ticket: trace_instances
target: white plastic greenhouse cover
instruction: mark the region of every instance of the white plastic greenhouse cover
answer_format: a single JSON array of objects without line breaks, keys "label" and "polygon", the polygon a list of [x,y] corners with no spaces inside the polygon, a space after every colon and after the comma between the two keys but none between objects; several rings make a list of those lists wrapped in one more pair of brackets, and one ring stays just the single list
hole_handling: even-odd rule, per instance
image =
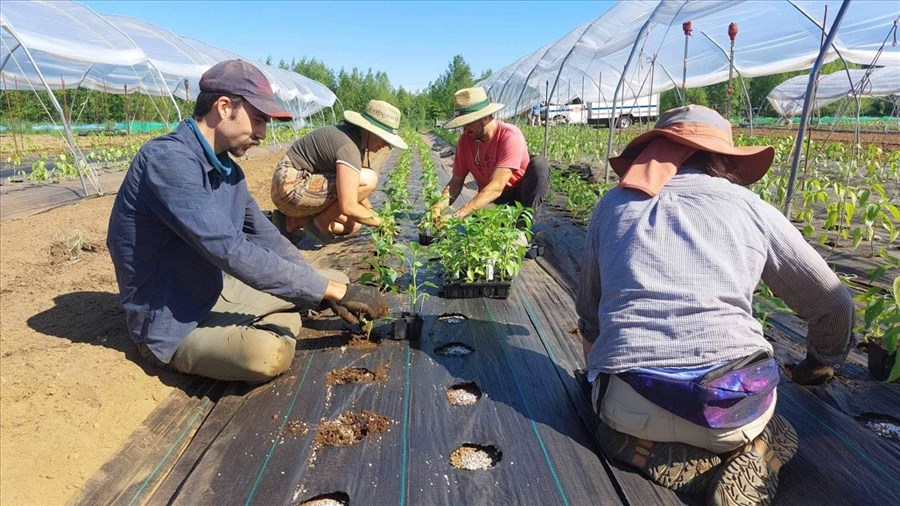
[{"label": "white plastic greenhouse cover", "polygon": [[[121,16],[102,16],[82,4],[68,1],[58,2],[29,1],[25,2],[5,2],[0,16],[0,85],[4,89],[44,89],[45,84],[53,89],[81,87],[112,93],[137,92],[158,96],[185,96],[184,81],[188,82],[187,96],[195,99],[199,91],[197,84],[203,72],[219,61],[234,58],[249,59],[193,39],[184,39],[162,28],[137,19]],[[254,62],[269,77],[278,100],[295,116],[305,117],[333,104],[336,97],[328,88],[299,74]]]},{"label": "white plastic greenhouse cover", "polygon": [[[686,88],[700,87],[728,80],[729,24],[735,22],[739,27],[734,56],[735,76],[751,77],[810,68],[818,55],[822,36],[822,23],[826,5],[830,14],[825,26],[829,27],[842,1],[760,0],[745,1],[665,0],[630,0],[620,2],[591,22],[581,25],[563,37],[512,63],[481,82],[493,100],[508,105],[498,113],[502,117],[511,117],[540,102],[548,81],[553,102],[564,103],[577,96],[589,101],[610,102],[634,46],[635,55],[623,81],[623,90],[617,99],[620,104],[682,85],[685,37],[681,24],[691,20],[693,31],[688,48]],[[890,34],[900,13],[899,2],[852,0],[833,45],[846,61],[870,65],[883,46],[877,65],[900,66],[900,47],[893,46]],[[829,49],[826,62],[839,58],[834,49]]]},{"label": "white plastic greenhouse cover", "polygon": [[5,89],[44,89],[45,85],[38,72],[42,74],[48,87],[54,89],[82,87],[111,92],[122,89],[125,84],[146,89],[148,93],[167,95],[159,75],[151,66],[145,53],[126,35],[87,7],[74,2],[36,2],[5,2],[0,13],[0,85]]},{"label": "white plastic greenhouse cover", "polygon": [[[283,105],[296,117],[307,117],[334,104],[336,97],[334,93],[324,85],[295,72],[276,67],[254,62],[266,75],[270,82],[276,95],[283,99]],[[246,59],[237,54],[230,51],[212,46],[202,41],[188,37],[181,37],[183,41],[205,56],[211,64],[220,61],[237,58]]]},{"label": "white plastic greenhouse cover", "polygon": [[[900,93],[900,66],[879,68],[872,70],[868,78],[862,81],[868,71],[864,69],[853,69],[849,71],[850,76],[844,69],[821,77],[815,95],[816,101],[813,107],[817,109],[825,106],[843,98],[854,98],[854,89],[860,97],[883,97]],[[790,79],[780,84],[771,91],[767,98],[772,107],[782,116],[789,117],[799,115],[802,111],[809,77],[804,74]]]}]

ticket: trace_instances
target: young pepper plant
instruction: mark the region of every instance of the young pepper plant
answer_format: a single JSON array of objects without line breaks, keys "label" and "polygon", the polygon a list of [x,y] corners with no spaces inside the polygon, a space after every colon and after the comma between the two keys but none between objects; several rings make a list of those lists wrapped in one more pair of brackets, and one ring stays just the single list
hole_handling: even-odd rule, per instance
[{"label": "young pepper plant", "polygon": [[425,256],[420,244],[413,242],[408,247],[400,245],[400,249],[406,253],[404,257],[410,277],[410,281],[404,292],[408,297],[409,309],[409,313],[412,315],[418,314],[422,304],[430,297],[430,294],[424,291],[424,288],[437,288],[435,284],[427,280],[419,283],[419,272],[421,268],[425,266]]}]

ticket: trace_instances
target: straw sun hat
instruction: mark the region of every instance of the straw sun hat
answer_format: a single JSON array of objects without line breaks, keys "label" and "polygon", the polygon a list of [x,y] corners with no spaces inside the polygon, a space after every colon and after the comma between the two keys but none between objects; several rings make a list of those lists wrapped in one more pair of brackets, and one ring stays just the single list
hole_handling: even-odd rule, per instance
[{"label": "straw sun hat", "polygon": [[344,119],[348,122],[366,130],[376,135],[392,146],[402,149],[408,149],[408,144],[397,134],[400,125],[401,111],[387,102],[376,100],[370,100],[362,114],[351,111],[344,111]]},{"label": "straw sun hat", "polygon": [[444,128],[450,129],[457,128],[489,115],[503,108],[504,104],[490,102],[485,91],[482,87],[474,87],[460,90],[454,94],[454,118],[444,124]]},{"label": "straw sun hat", "polygon": [[738,173],[740,184],[746,186],[758,181],[769,169],[774,159],[774,148],[770,146],[734,147],[731,124],[715,111],[706,107],[697,105],[688,105],[667,111],[661,115],[653,129],[633,139],[626,147],[620,156],[610,158],[609,162],[616,174],[622,177],[632,168],[640,170],[645,168],[646,163],[636,159],[651,158],[658,162],[665,162],[667,157],[672,155],[671,150],[663,150],[658,153],[643,153],[647,156],[641,157],[642,153],[654,139],[662,137],[681,145],[698,150],[726,155],[730,156],[740,169]]}]

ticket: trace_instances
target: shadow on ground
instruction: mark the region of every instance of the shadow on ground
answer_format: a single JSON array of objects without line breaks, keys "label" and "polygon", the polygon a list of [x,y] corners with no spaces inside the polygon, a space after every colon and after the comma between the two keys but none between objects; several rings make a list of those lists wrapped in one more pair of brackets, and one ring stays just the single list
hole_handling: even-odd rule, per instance
[{"label": "shadow on ground", "polygon": [[34,330],[43,334],[78,343],[88,344],[105,347],[122,353],[125,359],[134,362],[149,376],[158,377],[162,383],[168,386],[184,389],[193,378],[178,373],[157,368],[144,361],[134,343],[130,338],[125,323],[124,312],[118,301],[118,295],[114,293],[89,291],[67,293],[54,298],[54,306],[27,319],[27,325]]}]

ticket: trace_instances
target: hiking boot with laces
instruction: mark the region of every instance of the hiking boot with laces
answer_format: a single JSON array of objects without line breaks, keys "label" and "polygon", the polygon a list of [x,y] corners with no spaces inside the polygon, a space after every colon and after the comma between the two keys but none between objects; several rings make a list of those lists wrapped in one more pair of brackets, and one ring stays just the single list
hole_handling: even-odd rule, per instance
[{"label": "hiking boot with laces", "polygon": [[709,492],[708,504],[712,506],[766,506],[772,504],[778,484],[778,473],[781,467],[794,456],[799,446],[796,432],[789,422],[777,414],[769,422],[761,434],[725,463],[717,474]]},{"label": "hiking boot with laces", "polygon": [[602,422],[598,420],[597,435],[601,449],[612,459],[629,464],[637,468],[656,483],[677,492],[686,493],[702,493],[712,483],[715,472],[721,463],[721,458],[716,454],[705,449],[678,442],[655,442],[639,438],[613,430]]}]

